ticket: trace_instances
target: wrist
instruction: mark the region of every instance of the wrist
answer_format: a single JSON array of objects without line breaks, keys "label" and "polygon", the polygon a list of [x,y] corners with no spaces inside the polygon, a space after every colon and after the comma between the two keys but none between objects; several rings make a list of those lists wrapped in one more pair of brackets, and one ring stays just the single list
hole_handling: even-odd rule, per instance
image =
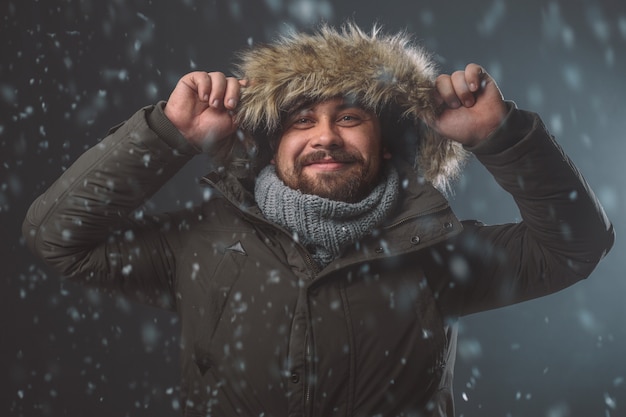
[{"label": "wrist", "polygon": [[146,114],[146,120],[150,129],[154,132],[165,142],[172,148],[183,154],[196,154],[201,153],[202,150],[189,141],[170,120],[166,115],[165,109],[166,105],[166,101],[161,101],[149,109]]},{"label": "wrist", "polygon": [[498,128],[493,131],[483,140],[472,146],[466,146],[465,149],[477,155],[494,155],[502,152],[513,146],[527,135],[530,130],[534,128],[536,122],[534,113],[530,113],[517,108],[514,102],[510,101],[505,101],[507,111],[506,115]]}]

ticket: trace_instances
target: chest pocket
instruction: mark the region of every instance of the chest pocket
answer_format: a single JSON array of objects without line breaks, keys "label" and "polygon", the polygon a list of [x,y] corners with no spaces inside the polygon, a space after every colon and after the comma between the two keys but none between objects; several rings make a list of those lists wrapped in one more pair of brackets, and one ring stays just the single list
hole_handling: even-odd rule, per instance
[{"label": "chest pocket", "polygon": [[183,294],[188,299],[183,303],[186,307],[184,322],[183,326],[187,326],[185,333],[192,350],[194,359],[201,373],[204,374],[211,366],[209,347],[214,334],[221,319],[228,301],[232,299],[231,290],[241,276],[249,259],[243,245],[239,240],[215,250],[214,254],[190,263],[186,266],[191,268],[188,283]]}]

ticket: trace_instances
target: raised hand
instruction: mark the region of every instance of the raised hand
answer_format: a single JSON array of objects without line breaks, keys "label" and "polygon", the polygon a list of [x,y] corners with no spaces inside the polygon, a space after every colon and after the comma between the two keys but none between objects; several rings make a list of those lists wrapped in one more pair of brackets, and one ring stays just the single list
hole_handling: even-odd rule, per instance
[{"label": "raised hand", "polygon": [[485,139],[496,129],[500,126],[507,112],[503,97],[493,78],[480,66],[476,64],[468,64],[464,70],[457,71],[450,75],[444,74],[438,76],[435,83],[437,99],[443,109],[432,127],[442,135],[467,146],[473,146]]},{"label": "raised hand", "polygon": [[204,150],[209,150],[219,144],[219,142],[234,133],[237,127],[233,119],[233,111],[238,104],[240,93],[240,87],[245,85],[245,81],[230,77],[226,77],[222,72],[208,72],[195,71],[187,74],[180,79],[170,96],[165,107],[165,114],[174,125],[190,143]]}]

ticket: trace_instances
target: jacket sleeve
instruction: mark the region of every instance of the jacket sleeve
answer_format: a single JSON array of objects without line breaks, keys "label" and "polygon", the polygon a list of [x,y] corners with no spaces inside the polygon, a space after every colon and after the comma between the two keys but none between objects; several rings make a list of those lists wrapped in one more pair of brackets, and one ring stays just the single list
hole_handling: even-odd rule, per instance
[{"label": "jacket sleeve", "polygon": [[152,217],[143,214],[138,208],[198,152],[189,144],[163,114],[163,102],[140,110],[124,123],[111,130],[106,138],[78,158],[48,190],[34,201],[28,211],[23,224],[23,235],[29,248],[54,270],[68,278],[126,295],[146,303],[173,308],[172,287],[174,265],[169,237],[174,229],[168,216]]},{"label": "jacket sleeve", "polygon": [[614,230],[596,197],[577,169],[548,132],[536,114],[517,109],[512,105],[503,126],[483,143],[469,149],[494,177],[501,187],[512,195],[520,211],[522,221],[515,224],[487,226],[474,222],[466,222],[464,230],[451,244],[436,249],[440,268],[448,278],[435,283],[440,306],[447,314],[457,316],[500,307],[553,293],[589,276],[614,243]]}]

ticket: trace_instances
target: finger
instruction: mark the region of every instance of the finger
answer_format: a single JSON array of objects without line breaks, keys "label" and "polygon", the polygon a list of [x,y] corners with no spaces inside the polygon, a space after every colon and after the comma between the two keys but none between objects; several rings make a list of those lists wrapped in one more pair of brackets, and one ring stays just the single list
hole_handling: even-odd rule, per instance
[{"label": "finger", "polygon": [[226,78],[224,74],[220,72],[212,72],[208,74],[211,84],[211,88],[209,100],[210,106],[216,108],[221,108],[224,103],[224,97],[226,90],[227,83]]},{"label": "finger", "polygon": [[438,104],[445,104],[447,107],[455,109],[461,106],[461,103],[458,98],[454,89],[451,76],[447,74],[443,74],[438,76],[435,82],[436,91],[437,95],[436,99],[438,102]]},{"label": "finger", "polygon": [[206,72],[197,71],[188,74],[180,80],[197,95],[200,101],[208,102],[211,89],[211,82]]},{"label": "finger", "polygon": [[466,107],[471,107],[475,103],[475,99],[473,94],[467,81],[467,76],[466,71],[457,71],[452,74],[451,78],[454,91],[459,101]]},{"label": "finger", "polygon": [[481,88],[484,78],[488,76],[486,72],[483,67],[477,64],[471,63],[466,66],[465,72],[466,76],[466,80],[469,86],[471,92],[477,92]]},{"label": "finger", "polygon": [[226,89],[224,97],[224,103],[225,107],[232,110],[235,109],[238,103],[240,94],[240,81],[233,77],[228,77],[226,80]]}]

